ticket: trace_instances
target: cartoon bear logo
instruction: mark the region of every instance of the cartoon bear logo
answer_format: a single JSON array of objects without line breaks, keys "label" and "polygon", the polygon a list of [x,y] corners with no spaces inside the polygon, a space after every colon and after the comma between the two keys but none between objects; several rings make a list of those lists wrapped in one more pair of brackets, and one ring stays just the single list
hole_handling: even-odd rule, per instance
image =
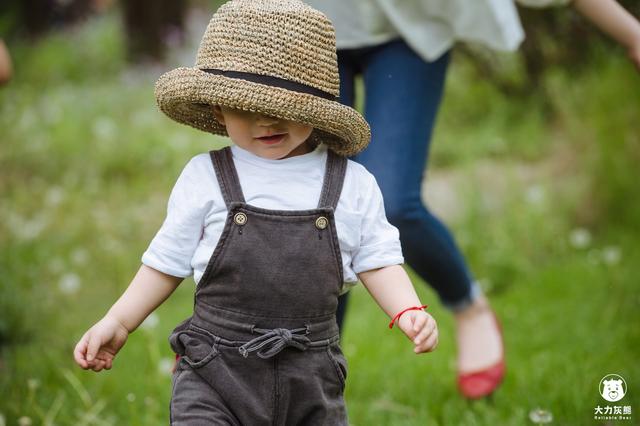
[{"label": "cartoon bear logo", "polygon": [[626,392],[626,384],[624,380],[621,376],[614,374],[609,374],[602,379],[600,383],[600,393],[602,397],[606,400],[610,402],[615,402],[621,400],[625,396]]}]

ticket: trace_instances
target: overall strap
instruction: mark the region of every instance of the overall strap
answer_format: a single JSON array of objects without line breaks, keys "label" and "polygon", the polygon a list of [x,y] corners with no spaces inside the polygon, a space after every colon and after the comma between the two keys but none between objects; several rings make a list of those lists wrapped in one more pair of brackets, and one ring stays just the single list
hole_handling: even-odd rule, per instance
[{"label": "overall strap", "polygon": [[226,147],[219,150],[210,151],[210,154],[221,192],[227,207],[234,202],[239,202],[244,203],[245,201],[235,166],[233,161],[232,154],[230,147]]},{"label": "overall strap", "polygon": [[328,150],[328,154],[325,173],[322,190],[317,208],[330,207],[335,210],[342,190],[347,164],[347,158],[339,156],[331,150]]}]

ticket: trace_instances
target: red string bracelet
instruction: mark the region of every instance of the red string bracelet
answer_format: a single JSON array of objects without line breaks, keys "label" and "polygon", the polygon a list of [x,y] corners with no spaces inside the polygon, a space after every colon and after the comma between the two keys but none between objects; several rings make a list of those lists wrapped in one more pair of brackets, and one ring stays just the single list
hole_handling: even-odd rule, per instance
[{"label": "red string bracelet", "polygon": [[424,305],[417,307],[419,306],[412,307],[405,309],[397,314],[392,320],[389,325],[389,328],[392,329],[395,322],[399,320],[399,319],[405,312],[413,310],[422,310],[428,307],[428,305]]}]

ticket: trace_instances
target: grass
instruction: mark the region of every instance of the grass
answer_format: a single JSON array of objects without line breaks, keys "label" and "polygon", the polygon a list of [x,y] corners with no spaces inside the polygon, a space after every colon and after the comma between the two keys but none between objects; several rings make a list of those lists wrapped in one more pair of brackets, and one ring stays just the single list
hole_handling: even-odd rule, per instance
[{"label": "grass", "polygon": [[[456,395],[452,317],[438,305],[436,295],[413,276],[418,291],[440,323],[442,340],[436,353],[416,357],[400,332],[387,330],[385,317],[362,288],[355,288],[342,342],[350,367],[346,395],[352,425],[530,425],[529,412],[538,407],[552,412],[555,425],[606,424],[593,419],[594,407],[607,404],[598,394],[598,383],[605,374],[618,373],[626,379],[630,393],[619,403],[640,410],[640,368],[637,362],[640,333],[637,267],[640,261],[637,225],[640,213],[636,180],[640,141],[637,130],[640,102],[637,96],[640,80],[623,58],[598,55],[580,75],[569,75],[561,70],[550,70],[545,81],[554,112],[544,111],[540,99],[508,99],[488,83],[472,78],[465,61],[454,61],[437,130],[432,158],[435,174],[446,169],[462,177],[452,189],[462,196],[464,212],[450,225],[504,323],[509,372],[503,387],[491,400],[469,403]],[[164,218],[168,193],[190,156],[226,144],[224,139],[209,136],[168,121],[154,106],[153,83],[162,70],[134,70],[126,68],[116,17],[108,16],[68,33],[51,36],[36,45],[13,45],[17,75],[12,84],[0,90],[0,386],[0,424],[67,425],[151,425],[167,423],[172,355],[166,339],[172,328],[191,312],[194,283],[190,279],[130,338],[111,371],[98,374],[82,371],[72,363],[72,348],[87,327],[100,318],[128,284],[147,245]],[[476,164],[489,161],[500,188],[483,185]],[[522,166],[543,171],[527,181],[518,179]],[[500,192],[500,203],[488,203],[488,196]],[[638,423],[635,412],[629,424]],[[105,46],[105,52],[90,46]]]}]

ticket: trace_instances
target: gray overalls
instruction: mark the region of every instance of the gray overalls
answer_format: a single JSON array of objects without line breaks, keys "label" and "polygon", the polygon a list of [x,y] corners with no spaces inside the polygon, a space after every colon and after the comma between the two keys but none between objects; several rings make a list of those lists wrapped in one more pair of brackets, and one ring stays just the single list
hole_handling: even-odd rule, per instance
[{"label": "gray overalls", "polygon": [[176,327],[169,339],[172,348],[180,357],[174,377],[170,408],[171,424],[176,426],[217,425],[347,425],[347,417],[343,397],[347,366],[339,345],[339,333],[335,317],[338,296],[343,282],[343,270],[334,217],[334,213],[342,188],[347,160],[329,152],[320,200],[316,209],[297,211],[268,210],[246,204],[229,148],[210,152],[214,168],[228,211],[225,227],[195,293],[194,314]]}]

